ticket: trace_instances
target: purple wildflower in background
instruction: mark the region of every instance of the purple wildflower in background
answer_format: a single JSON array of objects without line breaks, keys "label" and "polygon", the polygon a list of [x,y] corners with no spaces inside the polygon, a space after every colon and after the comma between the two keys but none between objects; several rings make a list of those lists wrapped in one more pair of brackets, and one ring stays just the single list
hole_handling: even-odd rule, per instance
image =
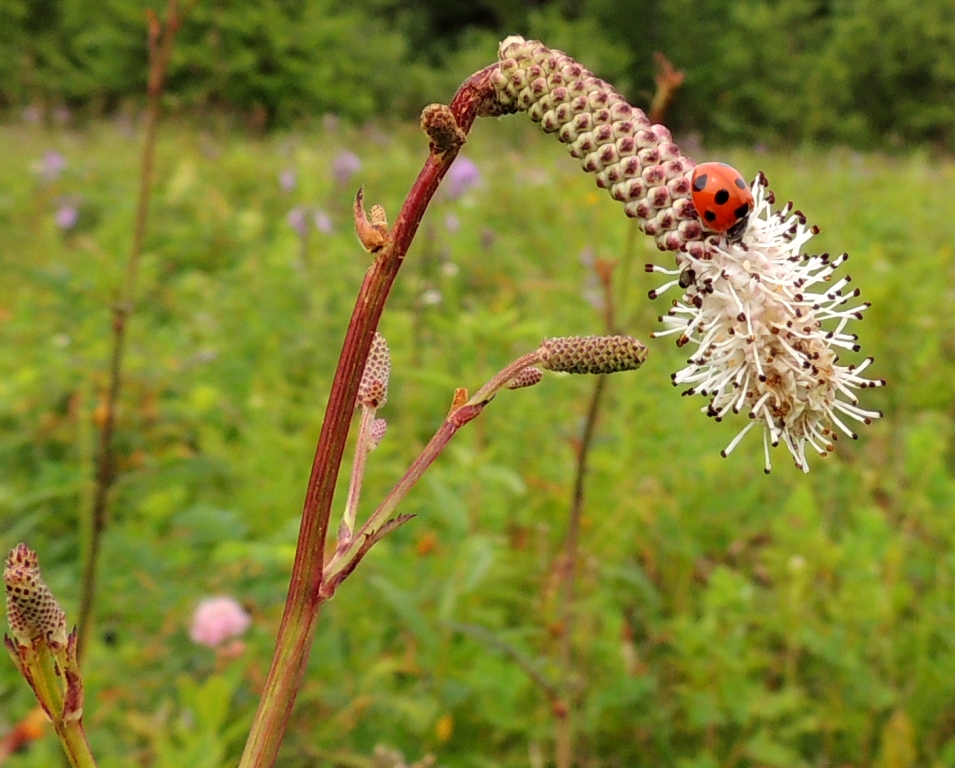
[{"label": "purple wildflower in background", "polygon": [[67,166],[67,161],[63,155],[53,150],[46,152],[38,165],[38,172],[41,178],[48,182],[53,182],[58,178]]},{"label": "purple wildflower in background", "polygon": [[66,125],[70,123],[72,119],[72,113],[66,106],[60,106],[55,109],[53,113],[53,118],[56,123],[60,125]]},{"label": "purple wildflower in background", "polygon": [[355,174],[361,169],[362,165],[360,158],[356,155],[348,150],[344,150],[336,155],[332,163],[333,176],[335,181],[339,186],[343,186],[348,183]]},{"label": "purple wildflower in background", "polygon": [[289,225],[293,228],[300,237],[306,237],[308,233],[309,222],[308,221],[308,209],[304,206],[295,206],[288,214],[286,220]]},{"label": "purple wildflower in background", "polygon": [[56,224],[61,230],[66,231],[70,230],[77,224],[79,216],[79,210],[75,203],[71,202],[63,202],[55,214],[55,220]]},{"label": "purple wildflower in background", "polygon": [[214,648],[231,638],[236,637],[246,632],[251,624],[251,617],[234,598],[226,596],[203,599],[196,608],[189,632],[190,637],[195,643]]},{"label": "purple wildflower in background", "polygon": [[322,209],[316,209],[313,220],[315,228],[319,231],[325,234],[331,234],[334,228],[331,218],[327,212]]},{"label": "purple wildflower in background", "polygon": [[285,192],[291,192],[297,187],[297,172],[293,169],[285,169],[279,175],[279,182],[281,189]]},{"label": "purple wildflower in background", "polygon": [[467,158],[461,157],[450,168],[445,179],[445,195],[453,200],[458,199],[469,190],[479,185],[481,181],[481,174],[475,163]]},{"label": "purple wildflower in background", "polygon": [[460,229],[460,220],[458,216],[453,213],[448,213],[445,217],[445,227],[450,234],[456,234]]},{"label": "purple wildflower in background", "polygon": [[31,105],[25,108],[22,112],[22,118],[26,123],[34,125],[39,124],[43,117],[42,112],[39,107]]}]

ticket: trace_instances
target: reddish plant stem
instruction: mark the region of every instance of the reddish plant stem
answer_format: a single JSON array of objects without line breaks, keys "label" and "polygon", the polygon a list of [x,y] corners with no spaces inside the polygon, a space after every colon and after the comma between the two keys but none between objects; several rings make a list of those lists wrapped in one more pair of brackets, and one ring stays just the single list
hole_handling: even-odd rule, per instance
[{"label": "reddish plant stem", "polygon": [[[406,199],[394,225],[361,286],[347,331],[329,396],[304,501],[302,520],[286,605],[277,636],[276,647],[260,704],[240,763],[240,768],[273,766],[304,674],[320,608],[325,548],[332,501],[363,368],[387,297],[426,209],[439,184],[460,149],[460,145],[443,146],[439,152],[433,142],[432,151]],[[486,113],[495,96],[489,78],[491,66],[473,75],[460,88],[449,106],[462,137],[469,131],[479,113]]]},{"label": "reddish plant stem", "polygon": [[[579,554],[579,535],[584,505],[588,461],[606,389],[608,375],[599,375],[595,380],[577,453],[573,492],[567,530],[565,536],[561,580],[561,621],[563,633],[560,640],[559,655],[560,682],[559,692],[562,699],[553,707],[556,719],[555,738],[555,763],[558,768],[571,768],[575,762],[576,736],[576,715],[579,682],[575,677],[574,638],[576,625],[575,584]],[[604,324],[607,334],[615,333],[615,311],[612,276],[614,265],[608,262],[599,262],[595,265],[601,284],[604,302]]]},{"label": "reddish plant stem", "polygon": [[140,182],[133,237],[120,296],[114,305],[112,319],[113,339],[104,417],[98,440],[96,465],[95,486],[84,562],[78,623],[79,630],[78,657],[82,657],[88,639],[95,595],[100,547],[106,523],[109,492],[116,478],[113,441],[117,407],[121,389],[127,325],[134,308],[139,266],[148,220],[149,205],[153,180],[158,126],[161,115],[161,101],[174,39],[181,23],[177,0],[168,0],[164,27],[151,11],[147,12],[149,44],[148,106],[144,141],[141,159]]}]

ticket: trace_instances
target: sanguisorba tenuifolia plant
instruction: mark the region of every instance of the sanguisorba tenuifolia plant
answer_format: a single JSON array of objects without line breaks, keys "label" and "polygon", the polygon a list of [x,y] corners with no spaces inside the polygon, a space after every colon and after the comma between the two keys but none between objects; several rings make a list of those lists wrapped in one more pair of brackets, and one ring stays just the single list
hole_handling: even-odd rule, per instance
[{"label": "sanguisorba tenuifolia plant", "polygon": [[853,304],[860,291],[845,291],[850,276],[831,283],[834,272],[849,256],[811,255],[803,249],[818,229],[807,225],[805,217],[790,205],[773,212],[774,197],[761,174],[753,184],[754,203],[745,228],[736,239],[711,234],[699,217],[692,199],[691,180],[695,163],[681,154],[665,127],[651,124],[643,112],[630,106],[615,90],[563,53],[515,36],[501,43],[499,69],[491,76],[502,102],[522,110],[568,146],[570,152],[623,207],[660,249],[675,252],[675,270],[648,264],[648,270],[681,276],[650,294],[653,298],[678,285],[686,291],[662,319],[668,329],[655,335],[679,334],[678,344],[695,350],[686,367],[673,375],[674,385],[692,385],[684,394],[699,394],[711,400],[703,411],[718,420],[731,413],[746,412],[751,419],[723,453],[727,456],[752,427],[762,425],[766,472],[771,469],[770,450],[782,441],[799,467],[808,472],[807,447],[824,456],[833,450],[838,431],[856,437],[841,417],[867,423],[882,414],[860,408],[852,390],[883,386],[885,381],[864,379],[859,375],[873,362],[870,358],[855,366],[838,365],[837,349],[859,350],[855,336],[844,332],[848,321],[861,318],[866,303]]},{"label": "sanguisorba tenuifolia plant", "polygon": [[[678,287],[683,292],[662,319],[666,329],[655,336],[676,335],[678,345],[693,350],[685,368],[673,374],[673,382],[709,399],[703,411],[718,420],[744,411],[750,420],[724,452],[726,456],[749,430],[760,425],[764,438],[766,471],[770,468],[770,450],[782,442],[800,468],[808,472],[807,449],[825,455],[833,450],[837,432],[856,437],[846,421],[868,422],[881,414],[860,407],[854,391],[885,384],[860,377],[872,360],[854,366],[838,364],[837,349],[858,350],[857,338],[844,330],[868,305],[856,303],[857,290],[846,291],[849,278],[832,279],[847,256],[810,255],[803,250],[816,231],[790,204],[777,212],[762,174],[752,185],[752,211],[747,207],[731,236],[708,229],[696,210],[691,190],[695,162],[681,153],[665,127],[654,125],[610,86],[562,52],[513,36],[500,45],[499,61],[467,79],[450,104],[426,107],[421,123],[430,140],[430,155],[391,227],[380,205],[366,210],[361,190],[355,201],[355,225],[361,242],[373,259],[358,294],[331,389],[306,495],[297,551],[271,669],[240,765],[245,768],[273,765],[302,678],[320,607],[355,569],[376,541],[410,519],[398,513],[399,503],[460,428],[478,416],[497,394],[537,384],[547,371],[599,375],[637,369],[647,357],[644,345],[629,336],[574,336],[550,338],[497,373],[473,394],[458,388],[442,426],[383,501],[363,522],[359,520],[359,500],[366,458],[385,436],[386,424],[377,412],[386,403],[391,364],[386,341],[376,330],[386,300],[423,215],[477,117],[524,112],[558,138],[663,251],[673,254],[674,264],[646,268],[674,277],[651,294],[651,298]],[[11,553],[5,576],[13,638],[6,643],[49,714],[65,725],[56,729],[72,757],[82,743],[74,699],[82,690],[70,653],[76,638],[65,634],[65,619],[39,579],[35,555],[21,545]],[[350,491],[337,532],[337,546],[325,557],[333,493],[355,409],[361,413]],[[34,657],[47,652],[54,654],[53,678],[65,675],[65,694],[49,695],[39,689]]]}]

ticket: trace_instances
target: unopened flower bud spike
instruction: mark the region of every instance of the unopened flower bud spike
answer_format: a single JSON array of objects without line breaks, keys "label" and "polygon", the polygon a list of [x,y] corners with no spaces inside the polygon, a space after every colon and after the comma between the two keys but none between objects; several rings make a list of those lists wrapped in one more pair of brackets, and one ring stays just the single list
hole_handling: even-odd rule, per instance
[{"label": "unopened flower bud spike", "polygon": [[77,633],[66,633],[66,616],[40,575],[40,567],[36,553],[21,543],[8,554],[3,573],[8,623],[13,637],[5,636],[5,644],[21,674],[33,690],[40,705],[50,719],[72,766],[76,768],[91,768],[95,766],[82,726],[83,702],[83,688],[77,656]]},{"label": "unopened flower bud spike", "polygon": [[554,133],[587,172],[595,173],[598,187],[607,189],[614,199],[624,204],[626,215],[637,220],[642,231],[652,237],[661,250],[678,251],[692,246],[700,253],[703,249],[704,232],[692,203],[689,174],[695,164],[680,153],[665,126],[651,124],[642,111],[629,105],[617,91],[562,52],[550,49],[539,42],[512,36],[502,42],[499,49],[500,67],[491,77],[502,105],[524,111],[548,133]]},{"label": "unopened flower bud spike", "polygon": [[338,530],[337,551],[344,551],[350,544],[355,526],[368,453],[375,449],[383,437],[386,425],[383,420],[376,418],[377,409],[386,404],[391,366],[390,351],[384,336],[376,331],[357,392],[357,405],[361,412],[349,490],[341,524]]}]

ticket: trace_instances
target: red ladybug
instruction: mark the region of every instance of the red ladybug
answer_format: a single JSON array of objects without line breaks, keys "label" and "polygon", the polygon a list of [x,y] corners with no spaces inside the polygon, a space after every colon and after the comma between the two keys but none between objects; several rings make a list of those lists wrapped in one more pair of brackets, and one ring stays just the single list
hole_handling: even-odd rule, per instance
[{"label": "red ladybug", "polygon": [[692,172],[691,183],[692,202],[705,227],[713,232],[724,233],[729,240],[739,240],[745,230],[749,215],[753,209],[754,199],[749,186],[738,171],[725,163],[717,162],[707,162],[696,166]]}]

